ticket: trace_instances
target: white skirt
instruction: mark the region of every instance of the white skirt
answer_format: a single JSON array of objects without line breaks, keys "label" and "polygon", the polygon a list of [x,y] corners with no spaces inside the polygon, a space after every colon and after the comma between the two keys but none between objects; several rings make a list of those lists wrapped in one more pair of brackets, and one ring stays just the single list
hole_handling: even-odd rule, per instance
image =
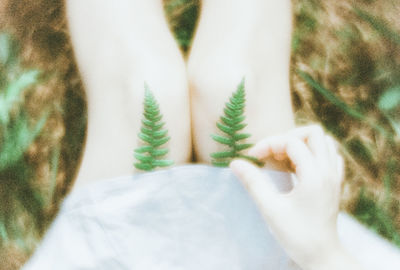
[{"label": "white skirt", "polygon": [[[201,165],[187,165],[157,172],[140,174],[101,181],[75,191],[66,198],[59,213],[33,257],[25,266],[23,270],[51,270],[96,269],[115,270],[119,269],[160,270],[166,269],[197,270],[213,269],[218,270],[263,270],[267,269],[280,270],[300,269],[295,266],[272,236],[253,201],[230,170]],[[281,190],[290,188],[290,175],[266,170],[279,185]]]}]

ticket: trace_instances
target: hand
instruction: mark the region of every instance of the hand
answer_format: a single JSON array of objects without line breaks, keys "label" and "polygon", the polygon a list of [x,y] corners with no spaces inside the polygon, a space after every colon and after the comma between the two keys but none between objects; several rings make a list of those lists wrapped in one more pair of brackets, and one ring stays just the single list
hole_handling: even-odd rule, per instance
[{"label": "hand", "polygon": [[294,171],[295,187],[288,193],[282,194],[277,191],[270,180],[255,166],[243,160],[236,160],[231,163],[232,169],[255,200],[266,220],[272,232],[290,257],[303,269],[334,269],[340,265],[344,269],[356,269],[353,263],[345,263],[350,259],[343,252],[338,239],[336,224],[339,207],[340,192],[343,175],[343,160],[337,152],[333,139],[325,134],[319,126],[311,126],[296,129],[282,136],[270,137],[261,141],[252,148],[248,154],[263,160],[272,157],[281,162],[289,162]]}]

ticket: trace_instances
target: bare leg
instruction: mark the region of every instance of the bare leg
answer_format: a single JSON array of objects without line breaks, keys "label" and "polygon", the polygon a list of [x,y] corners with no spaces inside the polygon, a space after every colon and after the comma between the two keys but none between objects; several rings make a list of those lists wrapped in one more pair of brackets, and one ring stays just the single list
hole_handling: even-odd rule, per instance
[{"label": "bare leg", "polygon": [[246,81],[246,121],[248,125],[245,130],[252,135],[251,142],[257,142],[266,136],[286,131],[294,126],[293,116],[290,97],[289,78],[290,45],[291,31],[291,13],[290,0],[203,0],[201,17],[189,59],[188,67],[191,95],[192,120],[196,158],[202,162],[210,162],[210,153],[217,151],[217,144],[210,139],[210,134],[217,132],[215,124],[219,117],[223,112],[224,105],[238,85],[244,76]]},{"label": "bare leg", "polygon": [[116,1],[102,0],[67,0],[67,12],[72,40],[76,57],[86,88],[88,103],[88,125],[86,145],[81,166],[75,186],[79,186],[93,180],[129,174],[134,171],[134,161],[133,152],[139,143],[137,134],[140,129],[143,108],[144,82],[148,84],[159,103],[161,112],[170,136],[168,158],[174,160],[176,165],[190,161],[191,151],[189,99],[184,61],[178,48],[168,28],[164,15],[161,0],[120,0]]}]

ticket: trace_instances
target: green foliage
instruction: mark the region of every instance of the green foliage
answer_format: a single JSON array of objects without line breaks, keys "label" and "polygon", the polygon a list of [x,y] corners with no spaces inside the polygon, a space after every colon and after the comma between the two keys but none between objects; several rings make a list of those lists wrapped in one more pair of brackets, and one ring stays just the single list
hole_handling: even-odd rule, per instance
[{"label": "green foliage", "polygon": [[342,100],[331,91],[326,88],[321,84],[315,80],[307,73],[299,70],[298,73],[301,78],[303,78],[312,89],[320,94],[325,97],[327,101],[328,101],[344,112],[349,116],[368,125],[370,128],[375,130],[385,136],[389,140],[393,140],[393,134],[389,131],[388,131],[378,123],[372,119],[368,118],[368,116],[364,114],[360,111],[350,106]]},{"label": "green foliage", "polygon": [[390,111],[396,109],[400,104],[400,86],[396,86],[386,90],[386,91],[380,98],[378,102],[378,106],[380,110],[385,111]]},{"label": "green foliage", "polygon": [[180,46],[184,53],[187,53],[190,47],[198,16],[200,8],[200,0],[164,0],[164,8],[172,30],[176,40]]},{"label": "green foliage", "polygon": [[168,149],[160,147],[169,141],[170,137],[166,135],[168,131],[166,129],[162,129],[165,123],[160,120],[162,120],[162,116],[160,112],[159,107],[153,95],[145,83],[145,89],[144,110],[141,130],[138,136],[143,142],[145,144],[136,149],[134,155],[138,162],[133,165],[138,169],[145,171],[151,171],[158,167],[167,167],[173,164],[173,161],[169,160],[164,160],[161,158],[168,153]]},{"label": "green foliage", "polygon": [[360,191],[353,213],[358,220],[364,223],[369,225],[371,229],[375,231],[391,241],[395,244],[400,247],[400,233],[397,231],[395,223],[393,221],[393,216],[384,208],[378,204],[375,200],[371,199],[372,195],[367,195],[365,190],[363,187]]},{"label": "green foliage", "polygon": [[[340,35],[339,44],[343,50],[339,53],[330,51],[332,58],[321,62],[325,64],[322,70],[313,69],[312,75],[303,71],[297,71],[297,75],[307,84],[312,91],[316,104],[313,109],[328,130],[340,130],[335,135],[342,139],[343,150],[352,166],[348,166],[353,174],[368,181],[374,181],[374,187],[382,192],[368,192],[368,183],[363,187],[352,210],[355,217],[382,235],[400,246],[400,228],[398,223],[399,209],[399,202],[398,198],[400,165],[399,159],[400,139],[400,101],[399,58],[394,56],[400,45],[400,34],[390,24],[380,17],[358,8],[354,8],[355,17],[359,19],[358,24],[347,24],[341,29],[351,29],[344,34]],[[339,65],[333,66],[333,58],[340,59]],[[329,116],[335,111],[340,117],[334,118]],[[355,96],[347,100],[350,91]]]},{"label": "green foliage", "polygon": [[389,24],[385,21],[365,11],[358,8],[354,8],[355,13],[362,19],[368,23],[379,33],[384,37],[388,39],[392,42],[397,45],[400,45],[400,34],[390,28]]},{"label": "green foliage", "polygon": [[224,136],[212,134],[211,137],[217,142],[229,148],[226,151],[211,153],[212,160],[212,164],[219,167],[227,167],[233,158],[244,158],[250,161],[254,162],[258,165],[264,165],[254,157],[241,154],[241,151],[250,148],[253,144],[243,143],[239,142],[249,138],[252,135],[245,133],[238,133],[247,126],[243,122],[245,119],[244,113],[245,105],[245,92],[244,79],[243,79],[229,101],[225,105],[224,116],[219,117],[221,121],[216,124],[219,130],[226,134]]},{"label": "green foliage", "polygon": [[38,120],[32,119],[23,109],[23,96],[38,80],[39,72],[35,70],[24,70],[20,65],[18,59],[18,52],[16,44],[7,34],[1,33],[0,36],[0,237],[0,246],[13,239],[18,242],[23,243],[23,229],[19,221],[22,213],[30,215],[36,226],[41,231],[45,222],[43,215],[44,202],[43,198],[35,186],[34,182],[35,178],[30,164],[25,161],[24,156],[28,148],[37,137],[41,131],[46,121],[48,113],[46,113]]}]

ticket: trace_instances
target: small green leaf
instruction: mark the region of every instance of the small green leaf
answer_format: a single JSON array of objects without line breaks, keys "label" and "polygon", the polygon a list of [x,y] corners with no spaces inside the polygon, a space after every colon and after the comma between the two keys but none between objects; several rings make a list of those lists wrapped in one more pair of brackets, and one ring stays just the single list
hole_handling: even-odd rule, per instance
[{"label": "small green leaf", "polygon": [[228,116],[233,119],[237,116],[237,113],[235,111],[228,109],[230,108],[225,108],[224,111],[224,113]]},{"label": "small green leaf", "polygon": [[156,131],[160,130],[165,124],[165,122],[159,122],[153,125],[153,130]]},{"label": "small green leaf", "polygon": [[214,166],[221,167],[228,167],[230,163],[230,161],[217,161],[213,160],[212,163]]},{"label": "small green leaf", "polygon": [[154,122],[158,122],[159,121],[163,118],[162,117],[161,115],[156,115],[147,113],[143,113],[146,118]]},{"label": "small green leaf", "polygon": [[9,84],[4,94],[2,96],[0,93],[0,121],[2,125],[7,125],[9,121],[9,114],[13,106],[22,98],[21,93],[36,82],[39,72],[34,70],[26,72],[19,76],[16,80]]},{"label": "small green leaf", "polygon": [[236,145],[235,147],[237,151],[241,151],[245,149],[247,149],[253,146],[253,144],[238,144],[240,145]]},{"label": "small green leaf", "polygon": [[156,131],[153,133],[153,137],[157,139],[160,138],[161,138],[167,135],[168,131],[166,130],[162,130],[160,131]]},{"label": "small green leaf", "polygon": [[212,152],[211,157],[215,159],[228,158],[234,158],[236,155],[235,151],[228,151],[224,152],[219,152],[213,153]]},{"label": "small green leaf", "polygon": [[143,125],[149,128],[152,128],[154,125],[155,124],[151,121],[147,119],[143,119],[142,122]]},{"label": "small green leaf", "polygon": [[153,133],[151,129],[144,127],[141,128],[141,133],[142,133],[150,137],[151,137]]},{"label": "small green leaf", "polygon": [[232,128],[233,130],[237,131],[241,130],[247,126],[247,124],[241,123],[239,124],[233,125]]},{"label": "small green leaf", "polygon": [[236,117],[233,121],[233,125],[236,125],[243,121],[245,118],[245,116],[241,115],[243,116],[240,116]]},{"label": "small green leaf", "polygon": [[246,159],[251,162],[255,163],[257,166],[262,167],[266,164],[265,163],[254,157],[245,155],[238,155],[237,157],[239,158]]},{"label": "small green leaf", "polygon": [[8,34],[2,33],[0,35],[0,63],[5,66],[8,61],[11,49],[10,38]]},{"label": "small green leaf", "polygon": [[219,129],[225,133],[226,133],[232,136],[234,134],[235,130],[230,127],[217,122],[217,126]]},{"label": "small green leaf", "polygon": [[0,244],[4,244],[3,245],[8,243],[9,239],[6,226],[4,225],[4,221],[2,220],[0,220],[0,240],[1,238]]},{"label": "small green leaf", "polygon": [[139,133],[139,135],[138,135],[140,139],[144,140],[143,141],[151,144],[152,143],[154,139],[147,135],[143,133]]},{"label": "small green leaf", "polygon": [[152,164],[157,167],[166,167],[171,166],[174,162],[170,160],[156,160],[152,161]]},{"label": "small green leaf", "polygon": [[232,126],[236,124],[233,119],[223,116],[220,117],[220,118],[222,122],[223,122],[228,126]]},{"label": "small green leaf", "polygon": [[235,141],[237,141],[249,138],[251,135],[249,134],[244,133],[242,134],[235,134],[233,137]]},{"label": "small green leaf", "polygon": [[389,111],[394,109],[400,105],[400,86],[396,86],[391,88],[384,92],[379,99],[378,106],[382,111]]},{"label": "small green leaf", "polygon": [[152,142],[152,144],[155,148],[156,147],[160,146],[166,143],[171,138],[169,137],[165,137],[163,138],[157,139]]},{"label": "small green leaf", "polygon": [[153,165],[144,163],[136,163],[134,164],[135,168],[136,168],[140,170],[146,171],[150,171],[154,169],[155,167]]},{"label": "small green leaf", "polygon": [[155,157],[159,157],[163,156],[169,152],[169,150],[167,149],[155,149],[153,150],[152,151],[152,155]]},{"label": "small green leaf", "polygon": [[232,139],[224,137],[217,135],[211,135],[212,138],[216,141],[222,144],[230,146],[233,145],[234,141]]},{"label": "small green leaf", "polygon": [[145,113],[151,116],[156,116],[160,114],[160,111],[157,107],[153,108],[153,106],[149,106],[151,107],[146,107],[144,110]]},{"label": "small green leaf", "polygon": [[142,146],[136,149],[135,152],[139,153],[143,153],[151,151],[153,148],[152,146],[149,146],[145,145],[147,146]]},{"label": "small green leaf", "polygon": [[140,153],[135,152],[137,153],[134,153],[135,158],[140,161],[144,163],[148,163],[152,161],[155,158],[153,157],[148,155],[144,155]]},{"label": "small green leaf", "polygon": [[235,105],[229,102],[225,103],[225,106],[230,109],[230,110],[235,111],[239,109],[240,109],[239,106],[240,105]]}]

